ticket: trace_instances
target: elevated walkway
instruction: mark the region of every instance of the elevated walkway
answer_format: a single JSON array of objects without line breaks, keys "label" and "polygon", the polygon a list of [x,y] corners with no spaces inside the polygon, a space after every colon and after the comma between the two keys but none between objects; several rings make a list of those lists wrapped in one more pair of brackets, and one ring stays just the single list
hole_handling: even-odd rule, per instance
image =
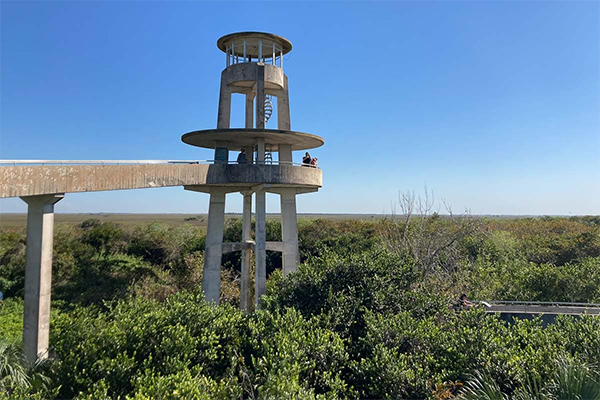
[{"label": "elevated walkway", "polygon": [[248,190],[257,185],[264,184],[265,191],[275,191],[279,188],[296,188],[298,193],[314,191],[322,186],[322,170],[315,168],[310,168],[289,162],[266,164],[232,164],[222,163],[214,164],[209,161],[171,161],[151,160],[129,161],[125,160],[91,161],[59,161],[37,160],[22,161],[12,160],[0,160],[0,198],[33,196],[51,194],[167,187],[179,186],[201,188],[229,188],[233,191]]},{"label": "elevated walkway", "polygon": [[558,315],[567,315],[578,316],[587,315],[600,316],[600,304],[590,303],[547,302],[507,301],[496,301],[490,302],[480,301],[476,303],[484,306],[487,313],[492,313],[499,314],[501,319],[508,322],[512,322],[516,319],[525,319],[529,320],[539,317],[545,325],[554,322]]}]

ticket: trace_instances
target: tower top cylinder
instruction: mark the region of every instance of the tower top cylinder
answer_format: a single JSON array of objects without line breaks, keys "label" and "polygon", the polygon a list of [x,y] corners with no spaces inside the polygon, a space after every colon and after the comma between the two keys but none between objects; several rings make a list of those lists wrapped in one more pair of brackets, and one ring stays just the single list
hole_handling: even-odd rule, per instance
[{"label": "tower top cylinder", "polygon": [[274,34],[262,32],[239,32],[226,35],[218,39],[217,46],[220,50],[226,53],[227,66],[234,64],[255,62],[264,63],[269,63],[283,68],[283,56],[292,50],[292,45],[290,41],[280,36]]}]

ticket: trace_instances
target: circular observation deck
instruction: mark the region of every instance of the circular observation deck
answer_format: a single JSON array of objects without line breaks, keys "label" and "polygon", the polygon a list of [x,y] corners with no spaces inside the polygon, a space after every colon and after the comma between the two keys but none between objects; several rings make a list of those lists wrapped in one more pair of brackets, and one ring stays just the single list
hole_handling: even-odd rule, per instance
[{"label": "circular observation deck", "polygon": [[292,46],[291,42],[283,37],[271,33],[261,32],[239,32],[226,35],[218,39],[217,46],[220,50],[226,53],[227,61],[227,67],[233,64],[257,62],[270,63],[283,68],[283,56],[292,50]]},{"label": "circular observation deck", "polygon": [[254,146],[257,142],[259,138],[263,138],[266,147],[273,151],[277,151],[280,145],[291,145],[291,150],[293,151],[313,149],[324,145],[324,140],[319,136],[302,132],[270,129],[248,129],[240,128],[238,129],[215,129],[194,131],[187,133],[182,136],[182,141],[187,144],[203,148],[214,149],[217,147],[217,142],[222,143],[227,143],[227,148],[231,151],[238,151],[245,147]]}]

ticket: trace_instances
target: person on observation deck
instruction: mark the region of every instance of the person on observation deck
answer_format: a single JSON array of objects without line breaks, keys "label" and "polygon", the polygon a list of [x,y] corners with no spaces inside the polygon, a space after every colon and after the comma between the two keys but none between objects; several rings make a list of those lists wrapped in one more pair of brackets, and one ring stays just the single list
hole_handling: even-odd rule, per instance
[{"label": "person on observation deck", "polygon": [[469,300],[466,294],[461,294],[457,302],[453,305],[454,310],[458,312],[462,310],[471,308],[477,305]]},{"label": "person on observation deck", "polygon": [[306,167],[310,166],[312,159],[309,153],[307,152],[306,151],[305,155],[302,160],[302,166],[306,166]]},{"label": "person on observation deck", "polygon": [[238,155],[237,159],[237,163],[240,164],[246,164],[247,162],[247,158],[245,153],[245,149],[243,148],[242,148],[239,155]]},{"label": "person on observation deck", "polygon": [[317,168],[317,163],[318,159],[319,158],[315,157],[313,158],[312,158],[310,162],[310,166],[313,168]]}]

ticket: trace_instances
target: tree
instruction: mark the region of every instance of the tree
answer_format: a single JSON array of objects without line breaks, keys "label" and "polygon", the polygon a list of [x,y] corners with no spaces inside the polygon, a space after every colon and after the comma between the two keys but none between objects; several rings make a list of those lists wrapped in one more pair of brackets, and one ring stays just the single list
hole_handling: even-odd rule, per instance
[{"label": "tree", "polygon": [[[480,224],[476,219],[471,217],[467,209],[463,215],[456,215],[452,212],[452,208],[442,199],[442,203],[447,214],[442,216],[438,211],[433,211],[435,203],[434,194],[425,186],[423,197],[416,195],[414,191],[399,192],[398,203],[393,205],[391,216],[383,220],[379,226],[379,232],[387,248],[393,252],[400,254],[409,254],[424,273],[429,274],[442,272],[447,273],[455,271],[463,249],[460,245],[464,239],[478,231]],[[396,206],[400,207],[401,215],[396,215]]]}]

